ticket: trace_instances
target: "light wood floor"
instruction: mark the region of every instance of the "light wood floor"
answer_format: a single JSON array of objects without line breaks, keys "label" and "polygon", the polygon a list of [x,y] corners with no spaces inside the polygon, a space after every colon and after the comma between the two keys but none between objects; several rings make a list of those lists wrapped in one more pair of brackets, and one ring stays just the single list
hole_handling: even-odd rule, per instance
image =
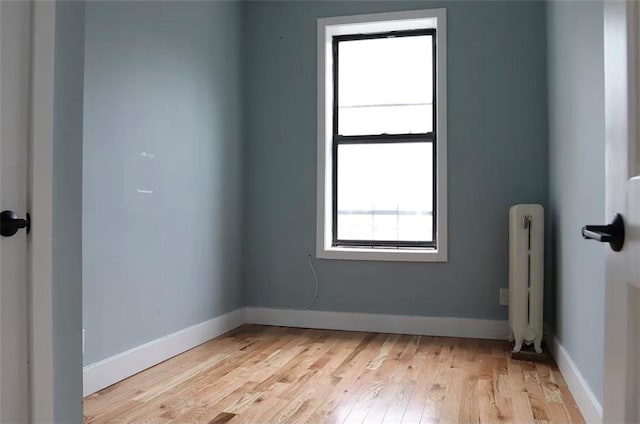
[{"label": "light wood floor", "polygon": [[556,365],[510,360],[508,343],[497,341],[299,329],[257,326],[244,326],[88,397],[84,401],[85,423],[364,423],[585,423]]}]

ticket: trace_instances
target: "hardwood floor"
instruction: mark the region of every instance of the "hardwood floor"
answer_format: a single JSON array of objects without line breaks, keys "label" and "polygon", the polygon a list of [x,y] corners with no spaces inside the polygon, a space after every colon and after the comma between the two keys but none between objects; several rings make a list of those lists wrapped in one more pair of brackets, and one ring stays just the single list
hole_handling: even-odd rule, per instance
[{"label": "hardwood floor", "polygon": [[84,417],[86,423],[350,423],[585,423],[555,363],[534,363],[509,359],[509,343],[498,341],[300,329],[258,326],[244,326],[85,398]]}]

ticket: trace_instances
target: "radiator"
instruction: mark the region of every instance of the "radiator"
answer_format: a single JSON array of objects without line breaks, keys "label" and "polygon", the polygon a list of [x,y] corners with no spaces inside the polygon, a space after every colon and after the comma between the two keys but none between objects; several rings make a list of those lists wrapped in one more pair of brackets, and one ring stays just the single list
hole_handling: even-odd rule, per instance
[{"label": "radiator", "polygon": [[544,262],[543,258],[544,226],[544,212],[541,205],[530,204],[512,205],[509,214],[509,323],[511,333],[511,340],[515,341],[514,352],[520,352],[523,343],[529,344],[533,343],[536,352],[541,354],[541,344],[543,332],[543,284]]}]

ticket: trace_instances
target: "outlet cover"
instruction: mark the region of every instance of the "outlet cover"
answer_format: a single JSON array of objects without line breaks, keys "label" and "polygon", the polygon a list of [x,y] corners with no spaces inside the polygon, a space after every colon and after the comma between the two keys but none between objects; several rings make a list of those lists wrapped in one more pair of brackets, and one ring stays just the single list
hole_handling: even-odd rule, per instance
[{"label": "outlet cover", "polygon": [[509,289],[503,288],[499,290],[499,305],[506,306],[510,305],[509,304]]}]

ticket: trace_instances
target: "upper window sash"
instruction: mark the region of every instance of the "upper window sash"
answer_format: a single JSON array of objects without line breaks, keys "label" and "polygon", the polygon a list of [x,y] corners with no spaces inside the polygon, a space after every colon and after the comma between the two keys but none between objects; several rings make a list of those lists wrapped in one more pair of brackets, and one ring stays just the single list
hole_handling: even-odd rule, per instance
[{"label": "upper window sash", "polygon": [[[430,134],[434,141],[437,124],[437,37],[435,28],[418,29],[359,34],[336,35],[331,38],[332,52],[332,66],[330,78],[332,79],[332,132],[334,136],[347,137],[373,136],[378,137],[386,136]],[[395,51],[387,51],[391,58],[382,56],[380,63],[372,63],[365,69],[358,69],[359,63],[350,63],[358,72],[343,70],[346,75],[341,74],[341,61],[354,60],[354,54],[357,58],[358,49],[349,52],[350,56],[343,58],[339,47],[349,42],[406,38],[429,37],[431,42],[430,55],[412,54],[414,63],[410,60],[405,67],[393,68],[394,64],[408,59],[400,53],[394,58]],[[348,120],[345,109],[350,108],[359,109],[364,112],[369,108],[375,109],[388,108],[379,112],[387,113],[399,110],[403,107],[414,108],[414,113],[422,114],[430,109],[430,122],[425,121],[426,131],[393,131],[394,120],[390,119],[387,123],[390,127],[378,124],[380,131],[346,131],[341,126],[341,121],[355,123],[366,121],[353,115]],[[414,85],[406,85],[390,79],[377,88],[383,92],[376,95],[376,87],[372,85],[370,90],[361,85],[367,79],[359,76],[375,69],[386,67],[389,73],[397,72],[409,81],[413,80]],[[360,93],[356,91],[347,92],[352,102],[359,96],[364,96],[364,100],[359,104],[342,105],[341,90],[341,81],[346,77],[350,87],[360,85]],[[425,66],[429,66],[425,59],[430,61],[430,81],[421,80],[421,75],[411,74],[410,70],[415,69],[419,72]],[[406,50],[424,48],[424,41],[420,39],[413,42],[416,46],[405,45]],[[409,125],[423,121],[416,116],[399,125]],[[384,88],[392,83],[395,91],[390,91]],[[365,60],[372,56],[366,56],[366,46],[364,50]],[[375,114],[369,113],[369,118],[374,118]],[[377,105],[372,99],[382,102]],[[417,93],[425,93],[424,97]],[[410,110],[402,115],[410,114]],[[421,112],[419,108],[426,108]],[[417,85],[418,90],[413,89]],[[423,92],[420,88],[429,92]]]}]

